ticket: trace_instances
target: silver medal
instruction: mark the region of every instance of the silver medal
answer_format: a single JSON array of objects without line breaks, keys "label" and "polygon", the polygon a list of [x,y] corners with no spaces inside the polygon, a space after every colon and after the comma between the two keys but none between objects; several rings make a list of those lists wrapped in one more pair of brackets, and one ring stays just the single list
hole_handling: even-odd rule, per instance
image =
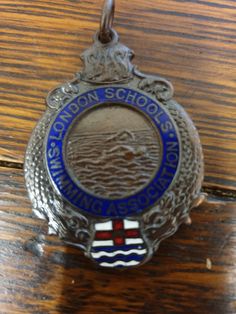
[{"label": "silver medal", "polygon": [[183,222],[190,222],[189,214],[191,209],[199,204],[204,198],[201,189],[203,178],[203,159],[202,150],[197,131],[188,115],[173,98],[173,88],[170,82],[161,77],[143,74],[131,63],[133,52],[119,42],[118,35],[112,27],[114,12],[114,1],[106,0],[103,7],[100,30],[95,34],[93,46],[81,55],[84,67],[71,82],[66,83],[50,92],[47,98],[47,109],[33,132],[27,148],[25,163],[25,178],[34,213],[39,217],[47,220],[50,234],[56,234],[66,242],[82,249],[86,255],[100,266],[121,268],[141,265],[151,258],[162,240],[173,234]]}]

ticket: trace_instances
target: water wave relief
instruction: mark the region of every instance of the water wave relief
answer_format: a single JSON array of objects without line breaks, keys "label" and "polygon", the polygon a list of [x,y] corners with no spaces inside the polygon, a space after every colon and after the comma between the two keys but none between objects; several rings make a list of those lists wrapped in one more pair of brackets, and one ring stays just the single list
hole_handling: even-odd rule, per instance
[{"label": "water wave relief", "polygon": [[137,130],[133,131],[123,130],[118,132],[100,133],[73,134],[70,138],[67,149],[67,157],[69,164],[80,184],[93,193],[100,196],[110,198],[121,198],[135,193],[148,183],[156,171],[158,167],[160,159],[160,145],[157,140],[149,130]]}]

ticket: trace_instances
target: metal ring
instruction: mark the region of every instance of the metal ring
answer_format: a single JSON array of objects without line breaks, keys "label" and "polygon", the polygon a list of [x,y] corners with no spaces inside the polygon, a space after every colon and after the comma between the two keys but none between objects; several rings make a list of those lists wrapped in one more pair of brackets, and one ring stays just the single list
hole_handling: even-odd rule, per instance
[{"label": "metal ring", "polygon": [[104,0],[104,4],[103,6],[100,24],[99,40],[103,43],[105,44],[111,41],[112,39],[112,28],[114,16],[115,8],[115,0]]}]

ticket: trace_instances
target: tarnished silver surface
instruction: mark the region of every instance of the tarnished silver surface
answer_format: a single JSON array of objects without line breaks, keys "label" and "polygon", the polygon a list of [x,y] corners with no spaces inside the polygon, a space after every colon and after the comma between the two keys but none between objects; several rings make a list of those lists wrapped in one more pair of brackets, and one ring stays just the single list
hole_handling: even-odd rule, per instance
[{"label": "tarnished silver surface", "polygon": [[[48,219],[49,233],[57,234],[65,241],[83,249],[86,255],[97,262],[100,266],[111,267],[135,266],[146,262],[158,248],[160,242],[174,233],[181,223],[190,221],[189,214],[191,209],[199,204],[204,198],[201,189],[203,178],[203,159],[202,150],[197,131],[187,113],[173,98],[173,87],[166,79],[141,73],[131,62],[133,51],[119,43],[117,33],[111,28],[112,18],[108,19],[109,15],[113,14],[114,1],[105,1],[105,7],[101,24],[101,31],[94,36],[94,45],[82,54],[84,68],[73,80],[51,91],[47,98],[47,110],[34,130],[28,145],[25,161],[25,178],[34,213],[40,218]],[[57,156],[57,145],[53,142],[47,151],[47,144],[52,128],[63,128],[63,124],[55,124],[61,112],[67,108],[77,111],[76,106],[84,111],[76,116],[65,131],[66,135],[62,143],[63,160],[65,160],[65,168],[76,185],[94,198],[104,198],[112,201],[134,196],[141,191],[146,194],[137,197],[144,208],[142,196],[150,197],[148,187],[166,159],[170,166],[174,166],[175,151],[169,152],[169,156],[163,156],[163,142],[171,143],[172,133],[165,129],[173,127],[176,131],[179,148],[178,167],[171,183],[165,190],[164,194],[151,206],[147,204],[146,208],[140,210],[130,201],[131,210],[119,207],[119,212],[112,209],[103,212],[98,209],[92,209],[86,204],[88,211],[83,210],[60,193],[59,188],[68,189],[69,185],[60,177],[58,182],[50,171],[50,154]],[[108,236],[110,231],[113,245],[108,254],[97,250],[96,236]],[[97,104],[84,110],[88,103],[97,99],[101,89],[106,95],[107,99],[102,104],[99,97]],[[145,97],[152,100],[154,105],[145,109],[150,110],[150,116],[143,112]],[[133,100],[138,106],[126,104],[131,97],[135,97],[136,93],[140,96]],[[169,118],[169,122],[161,122],[162,111]],[[164,142],[160,130],[169,136]],[[167,185],[162,176],[159,184]],[[160,126],[159,130],[153,123],[154,119]],[[143,244],[135,248],[135,241]],[[67,122],[70,112],[63,119]],[[108,234],[98,234],[102,230]],[[125,228],[125,236],[121,235]],[[71,201],[73,191],[70,191]],[[118,255],[123,255],[119,261]],[[157,111],[154,117],[153,110]]]},{"label": "tarnished silver surface", "polygon": [[151,179],[156,171],[160,163],[161,147],[161,143],[158,135],[149,121],[135,110],[128,108],[123,105],[106,103],[106,105],[95,107],[82,117],[79,122],[75,121],[74,125],[68,135],[65,145],[68,166],[71,170],[71,175],[76,177],[77,182],[89,190],[93,193],[102,197],[115,198],[120,198],[130,195],[144,187]]}]

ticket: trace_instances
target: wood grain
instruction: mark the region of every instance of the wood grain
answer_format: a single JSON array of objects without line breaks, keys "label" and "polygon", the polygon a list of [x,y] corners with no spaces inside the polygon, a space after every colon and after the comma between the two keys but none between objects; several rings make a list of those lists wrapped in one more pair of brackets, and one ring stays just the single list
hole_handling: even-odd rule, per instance
[{"label": "wood grain", "polygon": [[77,249],[64,246],[61,241],[54,237],[44,236],[46,232],[46,224],[32,216],[29,202],[26,196],[23,181],[22,170],[2,168],[1,172],[0,189],[0,202],[1,206],[0,217],[0,314],[35,313],[39,314],[54,313],[69,314],[82,313],[118,313],[167,314],[171,313],[234,314],[236,310],[236,219],[236,204],[216,199],[211,199],[192,213],[193,224],[189,226],[182,226],[174,236],[163,242],[157,254],[149,263],[137,269],[119,272],[98,269]]},{"label": "wood grain", "polygon": [[[204,150],[206,168],[205,187],[236,190],[236,108],[235,104],[236,94],[236,18],[235,2],[230,0],[167,0],[153,0],[131,1],[119,0],[117,4],[115,26],[124,44],[136,51],[136,63],[142,71],[161,75],[171,80],[175,86],[176,98],[190,114],[199,130]],[[98,27],[100,12],[102,1],[46,0],[0,0],[0,112],[1,116],[0,137],[0,161],[22,164],[26,143],[35,124],[45,109],[44,100],[48,91],[57,85],[72,78],[74,73],[81,69],[80,53],[91,44],[91,39]]]}]

